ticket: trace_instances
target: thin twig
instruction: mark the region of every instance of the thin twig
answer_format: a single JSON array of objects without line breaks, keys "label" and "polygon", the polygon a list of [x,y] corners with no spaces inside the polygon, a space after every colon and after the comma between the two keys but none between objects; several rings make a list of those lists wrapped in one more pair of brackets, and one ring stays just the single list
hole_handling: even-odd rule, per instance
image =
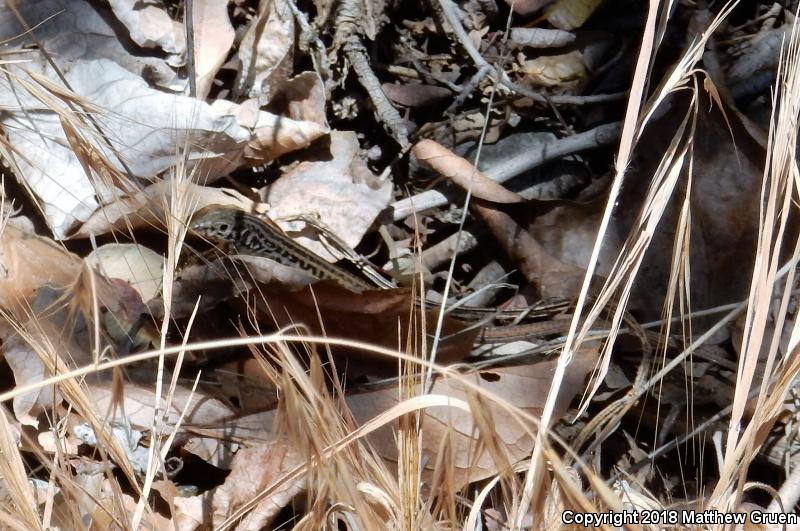
[{"label": "thin twig", "polygon": [[393,137],[403,149],[409,147],[408,133],[403,119],[388,99],[382,90],[380,82],[369,65],[369,60],[365,49],[359,38],[353,34],[344,45],[343,49],[355,72],[359,82],[367,92],[375,107],[375,112],[378,118],[389,130]]},{"label": "thin twig", "polygon": [[187,56],[187,64],[189,87],[189,94],[193,99],[197,94],[197,84],[195,58],[193,15],[193,4],[194,0],[185,0],[185,9],[184,22],[186,30]]}]

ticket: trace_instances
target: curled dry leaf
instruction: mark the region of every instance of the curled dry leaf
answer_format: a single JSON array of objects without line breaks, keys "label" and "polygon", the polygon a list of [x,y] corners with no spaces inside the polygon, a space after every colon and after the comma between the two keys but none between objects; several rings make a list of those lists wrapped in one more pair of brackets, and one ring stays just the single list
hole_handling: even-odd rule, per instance
[{"label": "curled dry leaf", "polygon": [[26,316],[37,290],[43,286],[50,285],[58,289],[65,288],[75,281],[81,267],[81,259],[46,238],[23,232],[11,225],[6,225],[0,238],[0,269],[3,273],[0,277],[0,307],[19,319]]},{"label": "curled dry leaf", "polygon": [[426,139],[419,142],[414,146],[413,151],[418,160],[426,163],[433,169],[466,190],[471,188],[473,196],[477,198],[499,203],[519,203],[525,200],[517,194],[510,191],[478,170],[468,161],[456,155],[446,148],[434,141]]},{"label": "curled dry leaf", "polygon": [[[536,425],[521,425],[517,417],[487,396],[477,395],[478,400],[470,400],[477,396],[457,379],[438,378],[430,393],[469,401],[473,408],[480,407],[480,411],[468,413],[456,408],[434,407],[425,410],[422,426],[423,462],[427,463],[422,476],[429,480],[444,444],[449,444],[454,466],[454,488],[459,489],[469,483],[495,475],[507,465],[529,457],[535,441]],[[538,418],[543,409],[556,365],[556,359],[523,365],[480,371],[462,376],[482,390]],[[553,419],[562,416],[574,396],[585,389],[585,379],[599,357],[600,342],[586,342],[569,365],[561,385]],[[353,395],[347,398],[347,403],[357,420],[362,423],[386,411],[398,402],[398,394],[395,386],[382,390]],[[397,444],[393,430],[387,426],[369,437],[380,455],[390,462],[397,463]],[[496,463],[487,447],[498,447],[505,452],[506,463]],[[478,439],[495,438],[496,444],[480,444]]]},{"label": "curled dry leaf", "polygon": [[574,298],[579,292],[586,271],[579,267],[562,261],[552,255],[529,233],[524,230],[506,213],[476,201],[472,206],[486,223],[499,243],[527,279],[537,290],[541,299],[558,298]]},{"label": "curled dry leaf", "polygon": [[473,186],[473,195],[479,200],[473,201],[473,208],[487,223],[498,241],[512,260],[519,265],[523,274],[537,289],[542,298],[560,297],[571,298],[578,293],[585,271],[579,267],[562,261],[552,255],[528,233],[521,229],[510,216],[479,199],[484,199],[496,203],[521,203],[525,200],[516,193],[511,192],[479,171],[469,162],[430,140],[424,140],[415,145],[414,152],[418,159],[424,161],[437,171],[449,177],[462,187],[469,187],[470,178],[474,179]]},{"label": "curled dry leaf", "polygon": [[204,99],[208,94],[215,76],[227,57],[235,37],[235,32],[231,24],[228,14],[228,6],[229,0],[202,0],[193,2],[192,9],[194,40],[194,62],[197,98]]},{"label": "curled dry leaf", "polygon": [[[109,4],[114,14],[128,31],[130,39],[143,48],[159,48],[169,54],[180,56],[186,52],[185,32],[182,24],[173,20],[167,12],[165,5],[157,0],[151,0],[145,3],[135,0],[109,0]],[[197,5],[205,2],[196,2]],[[175,61],[180,61],[179,56]]]},{"label": "curled dry leaf", "polygon": [[259,106],[268,103],[277,89],[289,76],[291,72],[295,34],[294,17],[287,0],[274,0],[269,2],[262,2],[258,15],[252,19],[239,47],[237,57],[241,65],[235,85],[235,95],[242,95],[257,100]]},{"label": "curled dry leaf", "polygon": [[515,28],[511,28],[509,37],[512,42],[520,46],[536,48],[554,48],[566,46],[575,41],[575,34],[567,31],[552,29],[519,27]]}]

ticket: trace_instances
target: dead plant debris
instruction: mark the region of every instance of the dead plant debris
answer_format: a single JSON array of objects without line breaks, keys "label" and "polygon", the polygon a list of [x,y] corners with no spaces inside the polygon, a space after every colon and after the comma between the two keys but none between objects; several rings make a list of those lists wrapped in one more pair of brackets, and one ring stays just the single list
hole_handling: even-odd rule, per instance
[{"label": "dead plant debris", "polygon": [[340,0],[30,0],[0,0],[0,155],[4,164],[0,208],[1,514],[4,527],[24,529],[572,529],[592,526],[667,529],[799,529],[798,297],[797,126],[800,110],[800,41],[796,24],[798,1],[615,2],[595,0]]}]

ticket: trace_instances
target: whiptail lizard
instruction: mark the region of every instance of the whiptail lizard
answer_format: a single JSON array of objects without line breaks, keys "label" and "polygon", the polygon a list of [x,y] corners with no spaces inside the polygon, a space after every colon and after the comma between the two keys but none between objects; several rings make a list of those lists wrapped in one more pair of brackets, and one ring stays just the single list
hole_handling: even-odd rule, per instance
[{"label": "whiptail lizard", "polygon": [[[269,258],[281,264],[301,268],[316,278],[334,280],[349,290],[358,292],[381,288],[326,261],[296,242],[282,231],[276,224],[240,210],[221,206],[212,206],[199,211],[189,226],[195,233],[217,243],[225,242],[233,247],[237,253]],[[585,441],[592,436],[596,437],[593,446],[600,443],[615,425],[636,402],[636,393],[643,384],[652,359],[649,334],[640,328],[632,319],[626,318],[626,322],[634,335],[639,337],[643,350],[642,362],[637,371],[636,379],[626,395],[595,416],[581,433],[579,440]],[[567,333],[572,318],[564,317],[520,325],[500,326],[485,326],[478,339],[486,343],[511,341]],[[467,321],[476,319],[473,310],[456,308],[451,315]]]},{"label": "whiptail lizard", "polygon": [[[234,208],[221,206],[211,206],[203,209],[196,214],[189,227],[193,232],[213,242],[229,244],[240,254],[269,258],[283,265],[300,268],[319,280],[333,280],[351,291],[359,292],[382,288],[374,284],[328,262],[296,242],[272,222]],[[479,337],[480,341],[487,343],[512,341],[565,333],[569,328],[570,321],[567,317],[516,325],[484,327]],[[448,314],[462,321],[479,321],[493,312],[461,308],[455,308]],[[562,303],[546,309],[551,315],[565,309],[567,305]],[[503,313],[498,310],[495,314]]]}]

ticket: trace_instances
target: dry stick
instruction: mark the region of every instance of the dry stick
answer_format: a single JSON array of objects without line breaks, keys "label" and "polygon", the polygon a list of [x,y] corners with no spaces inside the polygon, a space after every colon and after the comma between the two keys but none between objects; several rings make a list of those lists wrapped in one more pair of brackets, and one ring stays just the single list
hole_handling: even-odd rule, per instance
[{"label": "dry stick", "polygon": [[408,133],[403,119],[382,91],[380,82],[370,67],[368,55],[359,35],[363,33],[361,29],[366,23],[362,4],[357,0],[343,0],[340,5],[335,18],[336,30],[335,41],[342,44],[342,48],[354,71],[360,83],[368,94],[375,107],[375,112],[378,118],[389,130],[393,137],[400,145],[404,149],[409,146]]},{"label": "dry stick", "polygon": [[486,306],[496,294],[496,290],[507,285],[504,282],[509,275],[498,261],[492,260],[477,272],[467,287],[472,291],[467,297],[469,305],[479,307]]},{"label": "dry stick", "polygon": [[781,512],[780,504],[782,503],[784,507],[794,507],[800,498],[800,463],[796,463],[794,469],[785,480],[779,491],[779,497],[772,500],[767,508],[767,512],[773,513],[777,513]]},{"label": "dry stick", "polygon": [[452,113],[464,103],[474,91],[480,83],[491,71],[491,65],[485,64],[478,69],[478,70],[461,89],[457,97],[453,101],[449,107],[445,110],[445,114]]},{"label": "dry stick", "polygon": [[461,24],[456,14],[451,0],[438,0],[438,4],[441,9],[441,14],[450,25],[459,42],[475,64],[479,68],[479,72],[485,68],[489,68],[485,76],[490,74],[499,80],[500,84],[512,91],[541,103],[568,104],[578,105],[603,102],[621,99],[627,97],[627,91],[609,94],[581,96],[556,95],[546,96],[511,81],[503,71],[499,71],[485,60],[474,45]]},{"label": "dry stick", "polygon": [[[549,161],[579,152],[611,144],[618,140],[620,132],[620,122],[601,125],[588,131],[566,138],[544,143],[537,148],[519,154],[493,166],[484,173],[492,179],[500,183],[510,180],[524,172],[535,168]],[[394,221],[401,221],[410,215],[449,204],[449,199],[445,194],[437,190],[429,190],[411,197],[396,202],[391,205]]]},{"label": "dry stick", "polygon": [[375,113],[390,131],[393,137],[403,149],[409,146],[407,129],[401,116],[388,99],[381,88],[380,82],[369,65],[369,61],[366,50],[357,36],[351,35],[344,44],[343,49],[354,70],[361,85],[367,92],[375,107]]},{"label": "dry stick", "polygon": [[421,76],[425,81],[431,84],[440,84],[448,88],[454,92],[459,92],[462,90],[461,86],[448,80],[447,78],[426,68],[418,58],[410,57],[409,60],[415,69],[408,69],[419,77]]},{"label": "dry stick", "polygon": [[193,12],[193,4],[194,0],[185,0],[185,6],[184,23],[186,28],[187,66],[189,81],[189,95],[194,98],[197,94],[196,64],[195,62]]},{"label": "dry stick", "polygon": [[286,3],[291,11],[296,21],[300,27],[300,34],[298,40],[299,50],[307,52],[317,73],[323,80],[327,91],[331,78],[330,66],[325,48],[317,33],[310,25],[305,14],[299,10],[294,0],[291,0]]}]

